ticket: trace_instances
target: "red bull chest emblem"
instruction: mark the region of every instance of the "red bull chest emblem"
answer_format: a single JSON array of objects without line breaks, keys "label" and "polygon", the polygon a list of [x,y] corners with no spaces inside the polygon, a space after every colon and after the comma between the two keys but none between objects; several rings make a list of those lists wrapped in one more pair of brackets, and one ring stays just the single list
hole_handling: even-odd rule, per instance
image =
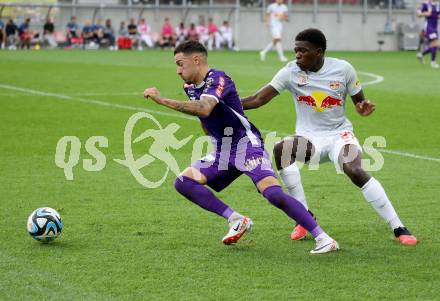
[{"label": "red bull chest emblem", "polygon": [[322,91],[315,91],[309,96],[299,96],[298,98],[298,102],[303,103],[307,105],[312,106],[315,111],[318,112],[323,112],[327,109],[338,106],[342,106],[342,100],[331,96]]}]

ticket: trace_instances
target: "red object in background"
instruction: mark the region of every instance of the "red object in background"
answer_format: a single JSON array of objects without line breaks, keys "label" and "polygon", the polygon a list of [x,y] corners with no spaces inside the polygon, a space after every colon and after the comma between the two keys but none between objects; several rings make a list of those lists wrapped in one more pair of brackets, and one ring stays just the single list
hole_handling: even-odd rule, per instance
[{"label": "red object in background", "polygon": [[83,43],[83,38],[73,37],[71,39],[71,44],[74,45],[82,45]]},{"label": "red object in background", "polygon": [[120,49],[131,49],[132,47],[132,40],[130,38],[126,37],[119,37],[117,42],[119,50]]}]

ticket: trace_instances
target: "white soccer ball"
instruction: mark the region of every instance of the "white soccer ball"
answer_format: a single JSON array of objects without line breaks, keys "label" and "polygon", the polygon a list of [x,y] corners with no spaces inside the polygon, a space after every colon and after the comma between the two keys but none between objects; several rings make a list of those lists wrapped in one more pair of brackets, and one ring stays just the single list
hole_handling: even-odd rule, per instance
[{"label": "white soccer ball", "polygon": [[49,242],[60,236],[63,226],[60,215],[57,211],[51,208],[47,207],[39,208],[32,212],[28,219],[27,225],[27,229],[30,235],[35,239],[42,242]]}]

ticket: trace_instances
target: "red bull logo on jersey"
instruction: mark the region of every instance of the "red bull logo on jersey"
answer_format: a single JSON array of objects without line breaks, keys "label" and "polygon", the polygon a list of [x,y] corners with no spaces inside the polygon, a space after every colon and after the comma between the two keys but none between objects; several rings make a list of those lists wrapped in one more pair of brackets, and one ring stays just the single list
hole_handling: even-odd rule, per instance
[{"label": "red bull logo on jersey", "polygon": [[340,82],[336,81],[332,81],[331,83],[330,81],[329,87],[333,90],[338,90],[340,88],[341,84]]},{"label": "red bull logo on jersey", "polygon": [[298,98],[298,102],[303,103],[307,105],[312,106],[316,112],[324,112],[326,109],[331,108],[337,106],[342,106],[343,101],[340,99],[330,96],[324,92],[322,91],[313,91],[310,96],[299,96]]}]

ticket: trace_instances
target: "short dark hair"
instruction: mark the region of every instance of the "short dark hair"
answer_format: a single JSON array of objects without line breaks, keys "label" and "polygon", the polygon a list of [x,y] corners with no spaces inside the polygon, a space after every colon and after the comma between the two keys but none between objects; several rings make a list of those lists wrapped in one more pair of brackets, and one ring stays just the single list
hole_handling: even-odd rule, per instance
[{"label": "short dark hair", "polygon": [[326,50],[327,43],[326,38],[322,31],[318,29],[313,28],[309,28],[302,31],[298,33],[295,39],[295,41],[306,41],[312,44],[317,47],[322,49],[323,52],[327,51]]},{"label": "short dark hair", "polygon": [[178,53],[182,53],[186,55],[189,54],[197,53],[201,53],[205,55],[206,56],[208,56],[206,48],[200,43],[197,41],[187,41],[180,44],[176,47],[174,51],[174,56]]}]

